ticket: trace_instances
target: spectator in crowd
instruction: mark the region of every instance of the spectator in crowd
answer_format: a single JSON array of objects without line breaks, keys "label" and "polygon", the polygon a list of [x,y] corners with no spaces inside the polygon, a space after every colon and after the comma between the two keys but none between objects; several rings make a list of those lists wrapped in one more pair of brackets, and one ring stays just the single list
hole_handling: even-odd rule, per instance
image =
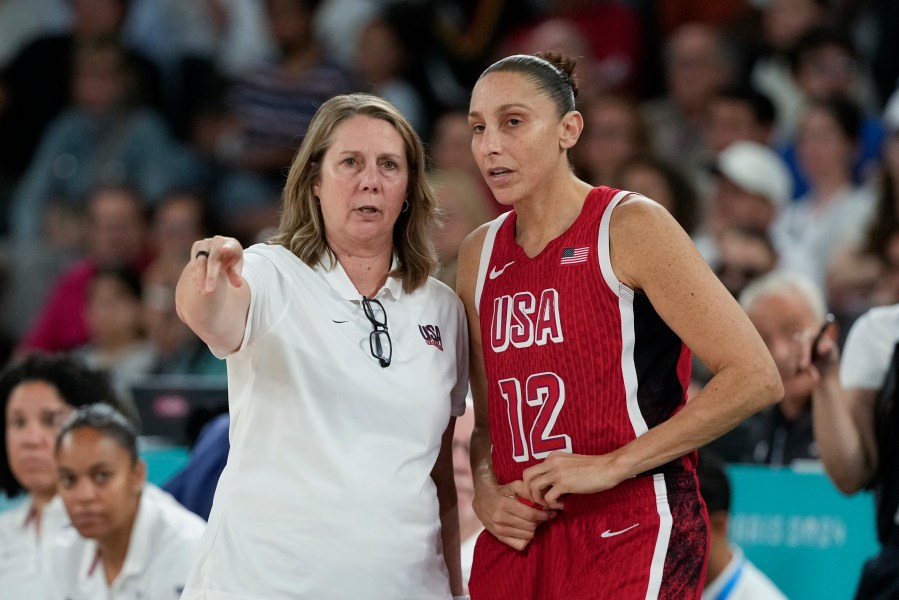
[{"label": "spectator in crowd", "polygon": [[63,16],[66,6],[66,0],[6,0],[0,3],[0,71],[4,68],[10,60],[14,58],[22,48],[37,38],[52,32],[62,30],[65,26]]},{"label": "spectator in crowd", "polygon": [[218,133],[217,148],[222,180],[214,193],[216,209],[226,229],[251,240],[259,230],[277,223],[277,209],[285,174],[318,106],[336,94],[352,91],[355,86],[346,72],[323,54],[313,34],[313,24],[320,0],[265,0],[267,23],[277,49],[277,58],[269,64],[251,71],[236,81],[226,96],[228,113],[224,118],[224,128]]},{"label": "spectator in crowd", "polygon": [[391,4],[386,15],[404,37],[406,46],[416,49],[415,78],[435,112],[451,107],[467,105],[471,85],[487,62],[502,45],[507,36],[518,27],[532,23],[535,16],[540,14],[547,8],[532,0],[474,0],[463,2],[456,0],[434,0],[427,2],[400,2]]},{"label": "spectator in crowd", "polygon": [[700,23],[714,27],[728,34],[738,33],[738,28],[746,25],[752,14],[752,4],[743,0],[720,0],[712,3],[696,2],[689,0],[666,0],[655,4],[654,8],[662,30],[666,37],[683,25],[691,23]]},{"label": "spectator in crowd", "polygon": [[789,465],[798,460],[821,458],[812,430],[812,395],[813,379],[807,367],[809,346],[825,319],[826,309],[823,294],[814,284],[798,275],[786,272],[774,272],[750,284],[740,296],[740,303],[764,341],[774,359],[784,387],[784,399],[740,426],[726,442],[732,444],[739,442],[744,432],[747,437],[742,460],[776,467]]},{"label": "spectator in crowd", "polygon": [[46,563],[46,554],[57,536],[70,526],[62,502],[57,495],[58,474],[54,448],[57,431],[69,415],[77,408],[96,402],[118,403],[103,375],[86,369],[76,361],[63,355],[34,354],[23,361],[7,366],[0,375],[0,490],[10,498],[26,494],[24,501],[0,515],[0,540],[4,541],[0,556],[0,586],[6,598],[43,598],[44,585],[55,576]]},{"label": "spectator in crowd", "polygon": [[789,55],[804,34],[820,26],[824,26],[832,20],[834,11],[829,0],[772,0],[765,3],[762,9],[762,35],[763,51],[751,67],[751,82],[754,87],[771,99],[776,108],[777,116],[776,137],[781,140],[789,138],[795,130],[801,112],[802,94],[794,81]]},{"label": "spectator in crowd", "polygon": [[763,145],[749,141],[739,141],[728,147],[718,155],[712,171],[716,179],[703,229],[694,236],[695,243],[709,264],[715,265],[721,237],[724,232],[735,227],[755,229],[769,233],[779,214],[789,205],[792,187],[792,182],[787,167],[774,151]]},{"label": "spectator in crowd", "polygon": [[650,134],[636,103],[626,96],[609,94],[605,94],[594,98],[588,98],[581,108],[584,119],[584,133],[579,144],[572,149],[572,162],[580,177],[595,185],[612,185],[615,176],[626,162],[638,155],[648,154],[650,143]]},{"label": "spectator in crowd", "polygon": [[[390,0],[323,0],[317,11],[315,22],[315,35],[322,45],[325,53],[345,68],[352,69],[356,58],[359,40],[362,30],[369,21],[384,15],[384,11],[399,4]],[[388,21],[394,21],[388,17]]]},{"label": "spectator in crowd", "polygon": [[750,87],[738,84],[721,89],[712,96],[709,104],[707,121],[704,133],[705,143],[713,157],[717,157],[725,148],[738,141],[749,141],[768,146],[772,144],[776,122],[775,106],[767,96]]},{"label": "spectator in crowd", "polygon": [[170,191],[153,213],[151,221],[151,236],[154,257],[142,276],[143,300],[143,321],[158,360],[152,370],[156,374],[209,375],[225,376],[225,363],[212,355],[207,346],[178,318],[175,308],[175,287],[185,264],[190,260],[190,251],[194,240],[210,235],[216,228],[211,217],[208,201],[196,190],[183,188]]},{"label": "spectator in crowd", "polygon": [[168,36],[159,36],[157,27],[156,39],[169,44],[166,53],[169,105],[174,108],[168,115],[174,132],[179,139],[189,140],[192,126],[212,101],[218,100],[227,84],[262,66],[274,56],[275,52],[267,22],[264,2],[257,0],[146,0],[142,4],[153,3],[163,15]]},{"label": "spectator in crowd", "polygon": [[74,355],[91,368],[106,372],[115,391],[123,401],[132,401],[131,388],[134,383],[150,373],[157,359],[153,344],[147,339],[142,316],[142,289],[140,275],[133,267],[125,265],[101,268],[95,273],[88,286],[86,313],[85,317],[88,331],[88,342],[74,351]]},{"label": "spectator in crowd", "polygon": [[60,276],[20,346],[22,352],[41,350],[53,352],[71,350],[86,343],[90,339],[85,318],[89,284],[97,270],[107,266],[130,265],[140,270],[148,264],[145,217],[142,199],[132,189],[120,187],[104,187],[93,191],[87,201],[87,255]]},{"label": "spectator in crowd", "polygon": [[74,57],[73,105],[50,124],[31,163],[16,192],[11,209],[11,232],[18,240],[31,242],[43,236],[48,204],[59,203],[80,208],[90,190],[103,185],[129,185],[134,187],[146,202],[155,203],[166,189],[175,183],[178,149],[170,138],[162,120],[151,111],[139,107],[131,95],[134,90],[134,72],[128,62],[128,55],[117,41],[102,39],[79,45]]},{"label": "spectator in crowd", "polygon": [[605,92],[635,93],[642,59],[644,38],[641,23],[633,8],[622,3],[609,0],[556,0],[549,3],[546,12],[532,22],[512,33],[504,45],[503,54],[529,53],[551,50],[579,57],[579,69],[583,68],[583,93],[588,96]]},{"label": "spectator in crowd", "polygon": [[801,122],[797,140],[797,156],[810,185],[808,192],[784,208],[770,231],[784,268],[801,274],[820,286],[824,287],[826,274],[836,250],[842,246],[857,244],[870,221],[873,210],[873,198],[867,190],[858,187],[852,180],[852,164],[857,151],[861,120],[858,108],[846,98],[834,97],[828,100],[816,101],[810,104]]},{"label": "spectator in crowd", "polygon": [[698,180],[709,160],[709,152],[705,145],[702,134],[709,101],[718,90],[733,83],[737,73],[737,60],[735,54],[721,34],[711,27],[699,24],[687,24],[678,29],[667,41],[665,52],[665,76],[667,87],[666,95],[645,104],[644,113],[652,135],[653,149],[659,157],[682,166],[692,179]]},{"label": "spectator in crowd", "polygon": [[838,489],[845,494],[854,494],[868,487],[876,491],[876,530],[881,547],[879,553],[864,565],[855,597],[859,599],[885,600],[899,596],[899,463],[897,459],[896,427],[899,372],[899,304],[872,308],[856,320],[850,329],[841,358],[836,343],[836,332],[832,330],[817,345],[806,350],[805,366],[814,380],[814,431],[826,472]]},{"label": "spectator in crowd", "polygon": [[361,29],[355,63],[360,80],[370,88],[368,91],[385,99],[398,108],[421,135],[426,135],[427,127],[425,108],[418,92],[406,78],[406,72],[410,58],[409,48],[405,47],[393,24],[384,18],[380,17],[371,20]]},{"label": "spectator in crowd", "polygon": [[50,597],[85,597],[90,598],[117,597],[173,599],[179,598],[190,565],[205,527],[204,521],[181,506],[170,496],[146,481],[146,464],[138,457],[136,427],[111,406],[95,404],[80,408],[64,423],[57,436],[55,450],[59,480],[59,493],[73,528],[49,550],[48,565],[54,574],[49,580]]},{"label": "spectator in crowd", "polygon": [[851,162],[853,184],[863,184],[870,178],[879,159],[884,130],[877,116],[879,108],[871,82],[866,76],[862,60],[848,35],[837,29],[817,28],[805,33],[791,53],[791,66],[801,100],[794,118],[794,127],[790,136],[780,141],[779,151],[790,166],[795,181],[794,193],[796,197],[803,195],[811,184],[798,150],[797,130],[801,125],[810,103],[828,100],[835,97],[844,99],[858,107],[860,114],[860,123],[855,142],[856,146]]},{"label": "spectator in crowd", "polygon": [[844,247],[835,255],[827,274],[827,287],[832,306],[844,314],[857,315],[873,305],[887,305],[899,302],[899,92],[896,92],[884,111],[883,121],[887,131],[882,153],[882,167],[876,182],[873,216],[867,229],[855,245]]},{"label": "spectator in crowd", "polygon": [[[71,103],[74,77],[72,58],[81,46],[102,39],[122,39],[123,27],[131,0],[72,0],[66,3],[72,8],[71,30],[58,34],[52,33],[35,40],[15,56],[4,71],[3,78],[9,99],[6,109],[0,111],[0,169],[13,178],[19,178],[28,166],[48,124]],[[132,82],[141,97],[154,107],[161,106],[161,79],[157,68],[149,59],[129,48],[129,60],[135,65],[136,79]]]},{"label": "spectator in crowd", "polygon": [[624,163],[614,178],[616,187],[641,194],[656,201],[667,209],[687,233],[692,236],[696,233],[701,221],[702,214],[699,197],[694,186],[689,179],[676,165],[648,154],[635,157]]},{"label": "spectator in crowd", "polygon": [[769,235],[763,230],[752,227],[731,226],[723,231],[717,242],[715,262],[712,266],[715,274],[736,299],[749,284],[775,270],[778,263],[778,256]]},{"label": "spectator in crowd", "polygon": [[731,488],[724,461],[710,450],[702,449],[699,453],[697,472],[701,494],[708,511],[710,527],[710,543],[706,582],[700,600],[786,600],[785,596],[753,563],[746,558],[740,548],[730,543],[728,535],[731,505]]},{"label": "spectator in crowd", "polygon": [[[172,33],[177,53],[181,58],[181,69],[190,64],[199,67],[202,62],[208,70],[231,80],[239,77],[260,66],[274,54],[274,45],[268,28],[264,3],[257,0],[162,0]],[[182,72],[183,83],[190,84],[185,80],[190,72]]]}]

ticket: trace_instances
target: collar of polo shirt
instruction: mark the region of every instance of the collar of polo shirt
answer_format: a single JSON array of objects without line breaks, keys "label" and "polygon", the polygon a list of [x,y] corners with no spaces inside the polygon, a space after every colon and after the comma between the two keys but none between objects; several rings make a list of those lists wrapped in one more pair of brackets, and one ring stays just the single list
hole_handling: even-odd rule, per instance
[{"label": "collar of polo shirt", "polygon": [[[361,302],[361,296],[338,260],[332,260],[327,256],[323,256],[314,270],[322,275],[331,287],[343,298],[348,301]],[[385,284],[374,297],[382,296],[382,292],[390,295],[395,301],[400,299],[403,290],[401,278],[389,275]],[[394,253],[391,265],[391,271],[398,267],[398,259]]]}]

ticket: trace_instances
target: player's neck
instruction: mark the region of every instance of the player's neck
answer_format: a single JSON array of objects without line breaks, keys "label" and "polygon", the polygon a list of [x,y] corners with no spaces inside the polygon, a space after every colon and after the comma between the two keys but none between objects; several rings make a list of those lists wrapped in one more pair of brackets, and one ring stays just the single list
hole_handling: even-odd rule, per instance
[{"label": "player's neck", "polygon": [[531,257],[536,256],[552,241],[568,230],[580,215],[591,186],[572,177],[562,188],[548,193],[533,194],[515,205],[516,219],[516,241],[527,255]]}]

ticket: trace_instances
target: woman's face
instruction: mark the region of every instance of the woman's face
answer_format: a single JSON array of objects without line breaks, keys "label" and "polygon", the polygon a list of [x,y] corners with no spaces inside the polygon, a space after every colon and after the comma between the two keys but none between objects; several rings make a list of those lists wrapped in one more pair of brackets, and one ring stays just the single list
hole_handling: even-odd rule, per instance
[{"label": "woman's face", "polygon": [[73,410],[61,397],[55,386],[43,381],[24,381],[12,390],[6,406],[6,449],[10,468],[16,479],[29,494],[52,497],[55,493],[57,480],[57,466],[54,454],[55,437],[60,426]]},{"label": "woman's face", "polygon": [[58,464],[59,492],[73,525],[81,536],[90,539],[103,540],[112,537],[130,527],[137,512],[139,497],[145,478],[145,467],[142,461],[133,462],[130,454],[114,439],[91,427],[80,427],[66,434],[61,442],[56,456]]},{"label": "woman's face", "polygon": [[332,143],[322,159],[319,180],[313,187],[314,194],[319,199],[327,238],[330,245],[346,248],[353,248],[372,243],[391,242],[394,226],[407,196],[410,172],[404,141],[398,131],[390,122],[358,114],[342,122],[334,131]]},{"label": "woman's face", "polygon": [[75,67],[75,72],[73,80],[73,94],[74,102],[79,106],[94,113],[101,114],[113,109],[122,102],[126,95],[127,89],[127,76],[120,56],[116,52],[109,50],[101,50],[90,54],[80,56]]},{"label": "woman's face", "polygon": [[142,300],[122,281],[111,275],[97,277],[90,285],[87,304],[86,319],[92,342],[101,347],[134,341],[142,337],[143,325],[143,310]]},{"label": "woman's face", "polygon": [[564,151],[573,144],[577,136],[569,143],[562,144],[562,123],[558,117],[556,107],[548,96],[538,91],[534,83],[520,73],[499,71],[483,76],[476,84],[472,94],[468,121],[472,131],[472,152],[482,174],[498,202],[507,205],[526,197],[540,195],[540,187],[560,168],[560,160],[567,164]]},{"label": "woman's face", "polygon": [[797,155],[800,163],[812,186],[821,178],[831,178],[835,172],[842,174],[849,180],[852,161],[855,153],[855,144],[845,134],[829,111],[820,107],[811,107],[806,113],[801,123],[797,139]]},{"label": "woman's face", "polygon": [[634,164],[625,170],[621,175],[621,184],[623,189],[639,193],[652,199],[666,208],[672,215],[676,208],[673,194],[664,176],[651,166],[642,164]]},{"label": "woman's face", "polygon": [[[584,135],[578,147],[580,156],[591,173],[610,175],[617,172],[622,165],[638,152],[637,125],[634,114],[625,104],[614,102],[601,102],[587,109],[584,116],[586,121]],[[611,183],[598,179],[591,182],[596,185]]]}]

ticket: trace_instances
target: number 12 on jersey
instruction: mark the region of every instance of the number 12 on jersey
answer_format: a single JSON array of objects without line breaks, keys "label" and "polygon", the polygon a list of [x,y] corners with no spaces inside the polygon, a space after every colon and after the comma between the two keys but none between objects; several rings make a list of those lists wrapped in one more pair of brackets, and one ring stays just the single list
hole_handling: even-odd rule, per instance
[{"label": "number 12 on jersey", "polygon": [[[508,421],[511,433],[513,459],[517,462],[527,462],[531,456],[536,459],[544,458],[554,451],[572,452],[570,435],[564,434],[553,434],[552,431],[565,401],[565,389],[563,380],[552,371],[530,375],[526,380],[523,395],[521,382],[515,378],[499,380],[500,393],[506,402]],[[529,432],[526,432],[523,419],[525,407],[540,407]]]}]

